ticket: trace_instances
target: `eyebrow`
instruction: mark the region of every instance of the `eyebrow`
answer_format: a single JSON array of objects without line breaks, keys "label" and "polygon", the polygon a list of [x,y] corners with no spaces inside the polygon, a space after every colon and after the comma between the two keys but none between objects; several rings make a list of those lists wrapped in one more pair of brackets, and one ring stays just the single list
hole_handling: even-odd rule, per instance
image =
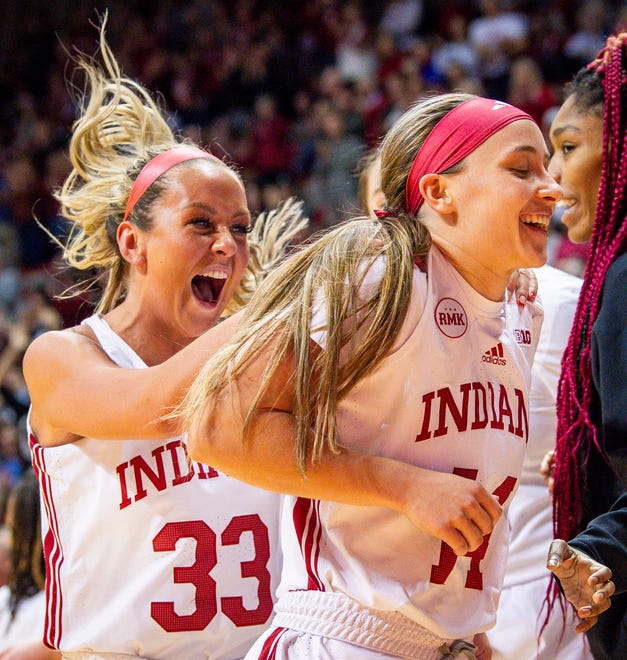
[{"label": "eyebrow", "polygon": [[551,132],[551,136],[555,138],[559,137],[563,132],[567,131],[580,132],[580,128],[574,125],[568,124],[560,127]]},{"label": "eyebrow", "polygon": [[208,205],[201,202],[192,202],[190,203],[184,207],[184,209],[193,208],[198,208],[212,213],[216,212],[214,208]]},{"label": "eyebrow", "polygon": [[[183,206],[183,210],[189,209],[191,208],[196,209],[200,209],[207,212],[211,214],[215,214],[216,212],[215,208],[202,202],[192,202],[184,207]],[[241,215],[244,215],[250,218],[251,215],[249,210],[245,209],[239,209],[234,213],[232,217],[237,217]]]},{"label": "eyebrow", "polygon": [[511,152],[513,153],[520,152],[528,152],[537,153],[538,151],[534,146],[530,145],[521,145],[514,147]]},{"label": "eyebrow", "polygon": [[[513,149],[508,153],[514,154],[519,152],[536,154],[540,152],[532,145],[519,145]],[[544,151],[542,155],[543,155],[545,161],[550,159],[550,155],[548,151]]]}]

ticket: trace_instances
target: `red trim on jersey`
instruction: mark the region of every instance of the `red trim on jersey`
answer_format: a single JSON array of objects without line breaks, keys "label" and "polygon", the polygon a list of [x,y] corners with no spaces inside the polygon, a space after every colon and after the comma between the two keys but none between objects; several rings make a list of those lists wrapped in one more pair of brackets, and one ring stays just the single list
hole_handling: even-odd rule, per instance
[{"label": "red trim on jersey", "polygon": [[275,660],[277,657],[276,650],[280,636],[288,629],[280,627],[274,629],[265,641],[262,648],[259,656],[259,660]]},{"label": "red trim on jersey", "polygon": [[40,484],[41,496],[48,523],[48,530],[43,541],[43,545],[46,568],[46,610],[43,638],[44,645],[58,650],[62,634],[62,594],[60,580],[60,572],[64,557],[59,539],[58,520],[52,495],[51,480],[45,469],[45,460],[44,449],[31,432],[29,439],[33,468]]},{"label": "red trim on jersey", "polygon": [[301,550],[306,566],[308,577],[308,590],[325,591],[325,587],[318,573],[318,562],[320,551],[320,541],[322,534],[322,527],[320,521],[319,511],[320,501],[298,497],[294,505],[293,514],[294,527],[298,538]]}]

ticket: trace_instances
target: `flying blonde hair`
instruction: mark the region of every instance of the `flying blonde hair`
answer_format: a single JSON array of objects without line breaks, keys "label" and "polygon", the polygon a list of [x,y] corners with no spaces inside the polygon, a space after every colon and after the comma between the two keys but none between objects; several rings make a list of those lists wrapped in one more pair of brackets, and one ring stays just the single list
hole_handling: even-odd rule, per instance
[{"label": "flying blonde hair", "polygon": [[[126,294],[128,265],[119,252],[116,238],[117,228],[122,220],[133,183],[146,163],[160,153],[191,142],[187,140],[177,140],[156,101],[140,84],[124,76],[105,38],[106,13],[99,29],[100,65],[92,58],[81,55],[76,57],[77,66],[85,75],[84,89],[77,97],[80,115],[73,125],[69,153],[72,169],[61,188],[54,193],[61,206],[61,213],[70,223],[70,233],[62,247],[64,259],[69,266],[84,271],[95,271],[100,274],[71,287],[64,295],[69,296],[88,289],[100,279],[104,279],[103,292],[95,311],[105,314],[122,301]],[[270,268],[274,266],[307,225],[307,221],[302,215],[302,204],[290,199],[273,212],[265,213],[257,220],[249,241],[251,255],[245,274],[225,314],[230,313],[245,304],[254,289]],[[152,227],[151,207],[168,185],[167,171],[151,185],[133,207],[129,220],[146,232]],[[237,171],[218,158],[208,161],[233,173],[243,186],[242,179]],[[193,159],[175,167],[193,167]]]},{"label": "flying blonde hair", "polygon": [[[195,437],[207,432],[200,426],[204,411],[213,405],[213,399],[239,375],[252,357],[251,347],[258,351],[272,345],[271,354],[257,391],[244,422],[244,438],[263,393],[281,363],[291,354],[294,358],[294,416],[297,461],[301,471],[305,472],[308,461],[316,461],[326,452],[339,451],[335,416],[338,403],[357,382],[375,369],[388,353],[401,328],[410,300],[414,262],[424,260],[432,243],[429,232],[416,216],[405,211],[405,183],[413,160],[430,131],[444,115],[471,96],[464,94],[446,94],[424,100],[407,111],[389,132],[381,144],[382,188],[392,215],[381,219],[358,217],[337,226],[305,245],[276,268],[252,296],[234,339],[206,364],[191,387],[178,412],[183,426]],[[313,352],[311,348],[312,306],[320,297],[324,300],[327,321],[325,349]],[[385,265],[384,273],[374,294],[364,302],[359,302],[363,280],[373,262],[381,257]],[[350,358],[340,366],[340,351],[350,343]],[[360,339],[356,346],[354,339],[359,329]]]}]

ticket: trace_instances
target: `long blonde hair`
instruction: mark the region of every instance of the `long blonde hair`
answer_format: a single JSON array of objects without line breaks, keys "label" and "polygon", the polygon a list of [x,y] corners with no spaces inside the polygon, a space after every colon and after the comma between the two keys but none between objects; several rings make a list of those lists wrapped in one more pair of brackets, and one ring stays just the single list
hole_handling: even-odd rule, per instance
[{"label": "long blonde hair", "polygon": [[[390,131],[381,144],[382,188],[392,215],[379,220],[359,217],[339,225],[305,245],[276,269],[256,291],[246,309],[238,331],[233,340],[207,363],[192,385],[180,409],[183,426],[195,437],[207,431],[199,425],[204,410],[228,383],[241,372],[251,357],[250,347],[260,350],[272,343],[274,348],[244,423],[245,436],[261,397],[282,361],[292,352],[295,361],[294,386],[294,413],[297,463],[303,472],[309,460],[318,460],[326,451],[337,452],[339,447],[335,417],[338,403],[357,382],[373,370],[388,353],[401,328],[410,300],[414,261],[425,259],[431,244],[430,235],[419,219],[405,211],[405,183],[413,160],[430,131],[444,115],[471,96],[464,94],[445,94],[422,101],[406,112]],[[327,320],[325,348],[314,355],[311,350],[311,315],[314,302],[321,295],[324,300]],[[382,258],[385,264],[384,273],[374,295],[364,303],[357,303],[364,276],[376,259]],[[350,358],[339,367],[340,350],[351,343]],[[353,345],[357,329],[361,330],[359,345]]]},{"label": "long blonde hair", "polygon": [[[103,313],[110,311],[126,296],[128,265],[118,250],[116,233],[123,216],[133,183],[146,163],[160,153],[183,144],[192,144],[189,140],[177,140],[156,101],[139,83],[124,76],[105,38],[106,14],[99,30],[101,66],[92,58],[81,55],[76,58],[77,68],[85,74],[84,90],[76,98],[80,113],[73,126],[69,152],[72,169],[61,188],[54,193],[61,206],[61,214],[71,223],[69,236],[62,247],[64,259],[68,265],[82,271],[97,271],[104,280],[102,293],[96,311]],[[289,199],[278,209],[259,217],[249,241],[251,256],[246,272],[227,310],[230,314],[243,305],[264,275],[279,259],[308,221],[302,217],[301,204]],[[133,207],[129,220],[144,231],[150,230],[152,221],[151,207],[168,185],[167,171],[152,184]],[[66,293],[72,295],[93,285],[95,281],[92,276]],[[217,166],[227,168],[243,183],[237,171],[222,161],[211,159]],[[191,167],[190,160],[175,167]]]},{"label": "long blonde hair", "polygon": [[[64,247],[63,257],[70,266],[85,271],[95,269],[105,276],[104,290],[97,311],[107,312],[124,297],[128,267],[117,248],[116,235],[134,179],[147,161],[159,152],[176,146],[176,141],[156,102],[138,83],[122,76],[119,66],[105,39],[106,16],[100,28],[100,44],[101,68],[94,60],[81,55],[76,58],[77,67],[85,74],[84,90],[76,100],[79,108],[79,117],[73,125],[69,153],[72,169],[61,188],[54,193],[61,206],[61,213],[72,225]],[[146,211],[154,195],[145,195],[131,219],[140,226],[148,221]]]}]

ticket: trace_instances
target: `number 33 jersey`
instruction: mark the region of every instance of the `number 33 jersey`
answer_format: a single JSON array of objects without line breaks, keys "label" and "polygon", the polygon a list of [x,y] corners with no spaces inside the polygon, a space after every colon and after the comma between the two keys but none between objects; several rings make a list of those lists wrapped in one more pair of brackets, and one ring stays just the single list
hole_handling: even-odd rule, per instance
[{"label": "number 33 jersey", "polygon": [[[43,538],[47,573],[44,641],[48,646],[67,652],[122,654],[158,659],[207,658],[214,660],[241,658],[267,625],[271,615],[280,562],[278,543],[279,496],[236,481],[206,465],[188,460],[183,438],[160,441],[105,441],[86,438],[59,447],[43,448],[29,429],[32,460],[41,485]],[[142,368],[145,364],[98,315],[86,320],[111,359],[121,367]]]},{"label": "number 33 jersey", "polygon": [[[411,302],[399,337],[386,359],[338,404],[339,441],[346,447],[479,481],[506,509],[518,482],[528,435],[528,397],[530,370],[542,317],[540,306],[488,301],[471,288],[433,246],[424,272],[415,267]],[[478,550],[458,558],[447,544],[417,529],[402,515],[386,508],[353,506],[287,497],[282,522],[284,534],[284,569],[279,595],[292,590],[334,591],[347,595],[368,608],[400,612],[444,639],[463,638],[489,628],[493,623],[504,572],[509,532],[505,514]],[[314,339],[324,347],[324,308],[314,311]],[[375,290],[381,264],[375,264],[367,274],[363,288]]]}]

